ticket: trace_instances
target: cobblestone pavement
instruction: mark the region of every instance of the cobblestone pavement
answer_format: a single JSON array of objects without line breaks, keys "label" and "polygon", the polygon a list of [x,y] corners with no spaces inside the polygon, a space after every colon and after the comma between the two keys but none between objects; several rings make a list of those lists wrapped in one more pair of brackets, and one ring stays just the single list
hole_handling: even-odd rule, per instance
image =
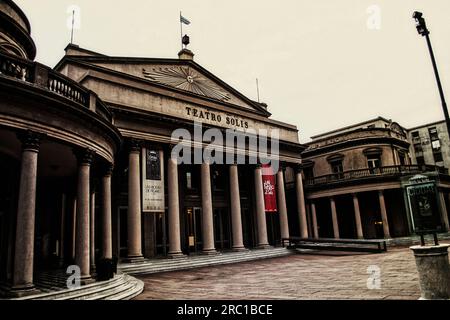
[{"label": "cobblestone pavement", "polygon": [[[145,282],[144,292],[135,299],[141,300],[146,299],[234,299],[238,300],[267,299],[418,299],[420,295],[418,277],[413,254],[407,247],[403,249],[390,249],[389,253],[377,254],[358,254],[344,255],[340,253],[305,253],[279,258],[175,272],[164,273],[139,277]],[[368,266],[378,266],[380,272],[379,283],[376,278],[377,268]],[[380,289],[370,289],[367,287],[377,287],[378,283]],[[370,270],[375,270],[374,274],[370,275]]]}]

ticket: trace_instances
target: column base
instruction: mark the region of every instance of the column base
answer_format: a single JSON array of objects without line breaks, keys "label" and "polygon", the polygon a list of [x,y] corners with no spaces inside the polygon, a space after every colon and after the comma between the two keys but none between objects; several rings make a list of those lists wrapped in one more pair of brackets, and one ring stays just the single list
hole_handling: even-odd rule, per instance
[{"label": "column base", "polygon": [[18,298],[32,295],[40,293],[42,293],[40,290],[36,289],[34,285],[32,283],[31,285],[15,286],[11,287],[6,293],[6,296],[10,298]]},{"label": "column base", "polygon": [[170,252],[167,254],[167,258],[170,259],[185,259],[188,257],[185,255],[181,252],[176,252],[172,253]]},{"label": "column base", "polygon": [[215,249],[207,249],[209,250],[204,250],[200,253],[203,255],[216,255],[221,254]]},{"label": "column base", "polygon": [[248,249],[242,246],[243,247],[233,247],[232,250],[234,252],[240,252],[249,251]]},{"label": "column base", "polygon": [[84,275],[86,276],[81,276],[80,279],[80,285],[82,286],[90,284],[95,282],[96,280],[90,275]]},{"label": "column base", "polygon": [[141,256],[129,256],[125,258],[121,259],[121,262],[130,263],[134,263],[143,262],[145,259],[143,255],[139,255]]},{"label": "column base", "polygon": [[272,248],[272,246],[268,244],[260,244],[255,248],[258,249],[267,249]]}]

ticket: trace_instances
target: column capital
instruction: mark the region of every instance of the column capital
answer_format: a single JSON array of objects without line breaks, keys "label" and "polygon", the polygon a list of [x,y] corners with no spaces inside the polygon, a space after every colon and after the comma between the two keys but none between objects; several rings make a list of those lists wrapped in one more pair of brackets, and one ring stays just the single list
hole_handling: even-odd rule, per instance
[{"label": "column capital", "polygon": [[295,171],[297,174],[301,174],[303,171],[303,165],[301,164],[295,164]]},{"label": "column capital", "polygon": [[140,152],[140,151],[142,147],[142,141],[137,139],[130,139],[129,141],[129,145],[128,145],[130,153],[135,153]]},{"label": "column capital", "polygon": [[105,163],[101,168],[101,172],[103,176],[112,176],[112,173],[114,169],[114,164],[110,163]]},{"label": "column capital", "polygon": [[89,149],[75,149],[74,152],[77,159],[79,165],[91,165],[93,161],[95,153],[93,150]]},{"label": "column capital", "polygon": [[18,137],[22,144],[22,150],[28,150],[38,152],[40,147],[40,143],[43,135],[32,131],[30,130],[26,130],[28,131],[21,132],[17,134]]},{"label": "column capital", "polygon": [[285,172],[286,170],[287,164],[285,162],[281,162],[280,160],[279,165],[278,173],[279,172]]}]

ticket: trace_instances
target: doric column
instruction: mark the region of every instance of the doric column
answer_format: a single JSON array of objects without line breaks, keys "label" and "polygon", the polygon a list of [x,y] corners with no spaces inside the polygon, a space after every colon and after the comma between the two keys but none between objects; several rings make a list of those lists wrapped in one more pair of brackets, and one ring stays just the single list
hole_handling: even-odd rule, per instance
[{"label": "doric column", "polygon": [[330,197],[330,203],[332,216],[332,220],[334,237],[335,239],[339,239],[340,238],[338,221],[336,207],[335,201],[333,197]]},{"label": "doric column", "polygon": [[388,219],[386,209],[385,203],[384,194],[382,190],[380,190],[378,194],[379,194],[379,201],[381,213],[382,221],[383,225],[384,237],[386,238],[390,238],[390,234],[389,227]]},{"label": "doric column", "polygon": [[75,263],[81,268],[81,281],[91,279],[90,270],[90,169],[93,158],[93,152],[89,150],[85,150],[77,153],[78,167],[77,205],[76,225]]},{"label": "doric column", "polygon": [[352,195],[353,199],[354,211],[356,228],[357,232],[357,236],[359,239],[363,239],[364,238],[361,220],[360,210],[358,197],[356,193],[355,193]]},{"label": "doric column", "polygon": [[179,195],[178,174],[178,168],[177,159],[173,159],[169,155],[168,164],[168,212],[169,234],[169,256],[175,257],[178,256],[182,256],[180,234],[181,236],[180,225]]},{"label": "doric column", "polygon": [[269,246],[267,233],[266,214],[265,212],[264,193],[262,181],[262,170],[260,165],[257,165],[255,169],[254,175],[255,191],[256,213],[257,226],[258,232],[258,247],[264,248]]},{"label": "doric column", "polygon": [[442,221],[444,225],[444,231],[449,231],[449,224],[448,213],[445,201],[445,199],[444,195],[442,191],[440,191],[439,194],[441,206],[441,215]]},{"label": "doric column", "polygon": [[127,259],[130,260],[142,259],[141,223],[141,203],[140,180],[140,144],[136,141],[132,140],[131,142],[129,156],[128,183],[128,209],[127,218],[128,240],[128,254]]},{"label": "doric column", "polygon": [[64,262],[64,258],[65,254],[64,250],[65,244],[65,240],[66,234],[65,236],[66,222],[66,214],[67,200],[67,196],[64,192],[61,197],[61,208],[60,231],[59,248],[59,252],[58,253],[61,266]]},{"label": "doric column", "polygon": [[238,251],[244,249],[242,227],[242,219],[241,214],[240,195],[239,186],[238,169],[237,164],[231,164],[229,167],[230,189],[231,212],[232,232],[232,237],[233,241],[232,245],[233,249]]},{"label": "doric column", "polygon": [[210,165],[207,161],[201,164],[201,180],[202,202],[202,224],[203,246],[203,253],[215,253],[214,234],[213,216],[212,199],[211,183],[210,170]]},{"label": "doric column", "polygon": [[95,266],[95,205],[96,197],[95,192],[92,188],[91,190],[90,201],[90,258],[91,270],[96,267]]},{"label": "doric column", "polygon": [[101,212],[102,210],[102,235],[103,239],[102,244],[102,254],[103,258],[110,259],[112,258],[112,215],[111,182],[113,167],[112,165],[107,165],[104,171],[102,179],[102,189],[103,195]]},{"label": "doric column", "polygon": [[35,210],[37,169],[38,157],[40,142],[40,136],[30,131],[18,137],[22,140],[21,168],[17,214],[14,264],[13,287],[14,291],[30,290],[34,288],[33,281],[34,240],[35,228]]},{"label": "doric column", "polygon": [[316,239],[320,238],[319,237],[318,227],[317,220],[316,207],[314,202],[311,202],[311,211],[313,226],[313,237]]},{"label": "doric column", "polygon": [[279,218],[280,224],[280,228],[281,238],[289,238],[289,232],[288,219],[286,201],[285,193],[284,178],[284,174],[283,169],[280,165],[279,171],[277,173],[277,198]]},{"label": "doric column", "polygon": [[76,233],[76,229],[77,203],[77,199],[75,195],[72,202],[71,224],[70,223],[71,229],[71,259],[70,263],[74,263],[75,259]]},{"label": "doric column", "polygon": [[300,227],[300,234],[302,238],[308,238],[307,220],[306,215],[306,211],[304,194],[302,176],[302,170],[300,165],[297,166],[295,181],[296,181],[297,204],[298,212]]}]

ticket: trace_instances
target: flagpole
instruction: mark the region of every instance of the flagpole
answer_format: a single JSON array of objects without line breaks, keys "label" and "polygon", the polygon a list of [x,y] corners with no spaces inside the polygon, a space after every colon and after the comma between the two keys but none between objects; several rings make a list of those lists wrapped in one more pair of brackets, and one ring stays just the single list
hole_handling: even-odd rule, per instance
[{"label": "flagpole", "polygon": [[182,41],[183,35],[183,26],[182,17],[182,13],[180,10],[180,20],[181,36],[180,40],[181,44],[181,50],[183,50],[183,39]]},{"label": "flagpole", "polygon": [[71,35],[71,44],[73,44],[74,30],[75,14],[75,10],[73,10],[72,26]]}]

